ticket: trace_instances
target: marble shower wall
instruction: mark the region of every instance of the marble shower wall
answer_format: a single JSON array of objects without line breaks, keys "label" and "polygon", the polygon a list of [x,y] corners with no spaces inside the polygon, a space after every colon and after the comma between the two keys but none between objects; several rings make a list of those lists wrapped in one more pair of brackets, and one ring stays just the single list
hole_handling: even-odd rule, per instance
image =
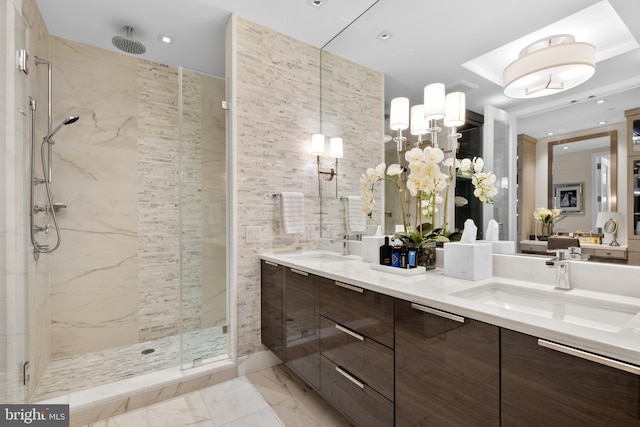
[{"label": "marble shower wall", "polygon": [[52,358],[138,342],[138,243],[137,168],[138,116],[136,108],[138,59],[52,36],[50,45],[53,68],[53,89],[54,123],[75,113],[80,116],[79,121],[58,132],[54,149],[54,170],[53,200],[68,206],[58,214],[63,240],[61,247],[51,257],[51,312]]},{"label": "marble shower wall", "polygon": [[[310,135],[319,131],[320,109],[320,50],[316,48],[241,18],[237,16],[233,36],[237,47],[235,73],[237,92],[235,102],[237,125],[237,236],[238,351],[239,356],[250,354],[262,349],[260,337],[260,298],[259,253],[275,249],[316,248],[320,234],[320,204],[316,168],[316,158],[309,153]],[[343,74],[344,79],[334,95],[335,102],[345,104],[345,109],[335,114],[341,115],[344,125],[339,129],[345,141],[345,158],[340,167],[344,177],[340,189],[348,194],[358,191],[359,176],[363,169],[381,161],[381,151],[383,99],[382,74],[336,58],[332,66],[334,72]],[[282,191],[302,191],[305,197],[306,233],[282,235],[279,221],[279,201],[271,195]],[[259,239],[250,241],[246,240],[246,227],[258,227]],[[352,90],[342,90],[352,84]]]}]

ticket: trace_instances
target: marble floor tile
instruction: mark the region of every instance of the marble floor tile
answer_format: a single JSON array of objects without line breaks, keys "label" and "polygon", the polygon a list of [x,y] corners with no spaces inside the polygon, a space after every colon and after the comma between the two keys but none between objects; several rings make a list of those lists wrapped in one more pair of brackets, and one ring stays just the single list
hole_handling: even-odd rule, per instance
[{"label": "marble floor tile", "polygon": [[253,385],[244,376],[236,379],[210,387],[201,391],[201,394],[207,406],[216,425],[222,426],[260,410],[269,408],[269,406],[262,396],[258,393]]},{"label": "marble floor tile", "polygon": [[200,393],[195,392],[187,394],[147,407],[147,421],[149,426],[158,427],[171,427],[200,425],[205,426],[209,424],[216,426],[212,423],[210,413]]},{"label": "marble floor tile", "polygon": [[324,400],[321,396],[305,383],[285,365],[279,365],[250,374],[247,377],[268,402],[286,427],[347,427],[351,425],[342,415]]},{"label": "marble floor tile", "polygon": [[88,427],[258,427],[351,427],[350,423],[318,394],[304,383],[283,364],[251,374],[246,377],[241,377],[131,412],[88,425]]}]

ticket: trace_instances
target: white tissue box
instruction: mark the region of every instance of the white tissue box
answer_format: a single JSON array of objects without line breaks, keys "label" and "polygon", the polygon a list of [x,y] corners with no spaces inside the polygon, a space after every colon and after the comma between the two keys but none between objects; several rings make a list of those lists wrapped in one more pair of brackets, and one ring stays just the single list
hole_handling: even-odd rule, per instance
[{"label": "white tissue box", "polygon": [[489,243],[492,245],[492,249],[494,254],[515,254],[516,250],[515,241],[488,241],[482,240],[478,243]]},{"label": "white tissue box", "polygon": [[443,244],[444,254],[444,275],[468,280],[480,280],[488,278],[492,276],[492,247],[491,243],[472,243],[448,242]]},{"label": "white tissue box", "polygon": [[374,237],[376,236],[363,236],[362,238],[361,255],[362,261],[367,262],[379,264],[380,260],[380,246],[384,245],[385,240],[385,236]]}]

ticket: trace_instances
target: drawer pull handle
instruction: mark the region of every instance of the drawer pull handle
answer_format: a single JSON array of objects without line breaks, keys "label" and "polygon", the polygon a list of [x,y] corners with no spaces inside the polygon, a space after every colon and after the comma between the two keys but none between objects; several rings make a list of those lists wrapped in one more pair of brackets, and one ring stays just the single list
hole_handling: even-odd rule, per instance
[{"label": "drawer pull handle", "polygon": [[333,283],[337,286],[350,290],[355,292],[362,293],[365,291],[361,288],[344,283],[336,281]]},{"label": "drawer pull handle", "polygon": [[337,365],[335,368],[338,373],[339,373],[347,379],[359,387],[359,388],[364,389],[364,383],[363,383],[339,367]]},{"label": "drawer pull handle", "polygon": [[335,327],[337,329],[361,341],[364,341],[364,336],[363,336],[352,331],[340,325],[336,324]]},{"label": "drawer pull handle", "polygon": [[538,339],[538,345],[547,348],[563,353],[587,360],[614,368],[620,370],[628,372],[636,375],[640,375],[640,367],[623,362],[611,359],[584,351],[552,342],[541,339]]},{"label": "drawer pull handle", "polygon": [[265,264],[276,267],[279,266],[278,264],[270,261],[266,261],[267,260],[263,261],[266,263]]},{"label": "drawer pull handle", "polygon": [[451,320],[458,322],[463,323],[465,322],[465,318],[457,315],[435,309],[423,306],[418,304],[412,303],[411,306],[414,309],[431,314]]},{"label": "drawer pull handle", "polygon": [[295,269],[291,268],[291,272],[304,276],[308,276],[309,274],[309,273]]}]

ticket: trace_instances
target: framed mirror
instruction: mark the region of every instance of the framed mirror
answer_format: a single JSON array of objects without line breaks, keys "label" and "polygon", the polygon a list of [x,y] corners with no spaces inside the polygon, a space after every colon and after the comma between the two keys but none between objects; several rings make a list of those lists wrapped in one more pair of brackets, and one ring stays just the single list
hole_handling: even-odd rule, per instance
[{"label": "framed mirror", "polygon": [[597,231],[596,220],[598,212],[615,212],[617,208],[617,130],[549,142],[548,147],[548,207],[560,209],[561,214],[553,229],[558,232]]}]

